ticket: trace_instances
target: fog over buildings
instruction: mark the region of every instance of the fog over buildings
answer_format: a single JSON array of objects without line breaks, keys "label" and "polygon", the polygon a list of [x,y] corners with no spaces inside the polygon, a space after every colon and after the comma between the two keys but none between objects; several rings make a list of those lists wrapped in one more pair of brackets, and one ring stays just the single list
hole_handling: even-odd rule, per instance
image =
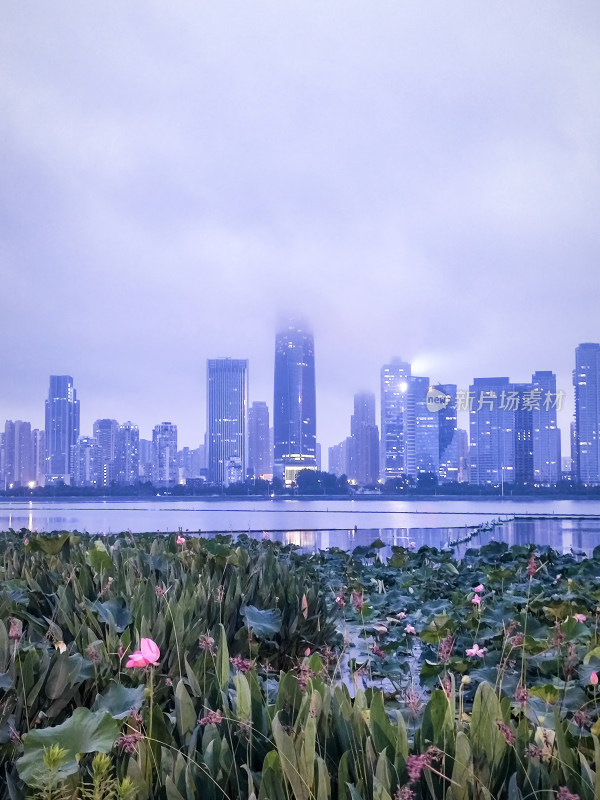
[{"label": "fog over buildings", "polygon": [[[81,404],[80,434],[90,437],[96,420],[131,420],[139,429],[139,458],[147,457],[152,439],[163,443],[162,475],[171,475],[173,430],[154,433],[163,420],[177,426],[177,448],[203,449],[207,415],[207,359],[248,360],[248,403],[273,400],[273,339],[283,317],[303,316],[312,328],[315,345],[317,440],[326,449],[348,438],[356,393],[376,394],[376,423],[381,429],[380,369],[397,357],[412,365],[412,374],[467,392],[475,377],[508,376],[515,385],[529,382],[534,372],[553,372],[566,401],[558,416],[564,454],[569,449],[569,424],[575,409],[571,374],[577,345],[600,340],[598,274],[600,199],[600,7],[596,2],[483,4],[470,0],[366,4],[362,2],[217,4],[77,4],[60,0],[44,10],[26,0],[0,9],[0,100],[3,110],[0,167],[0,269],[2,296],[0,367],[0,420],[25,420],[42,433],[49,375],[72,376]],[[410,456],[414,461],[435,457],[431,448]],[[468,414],[459,411],[459,427],[469,427]]]}]

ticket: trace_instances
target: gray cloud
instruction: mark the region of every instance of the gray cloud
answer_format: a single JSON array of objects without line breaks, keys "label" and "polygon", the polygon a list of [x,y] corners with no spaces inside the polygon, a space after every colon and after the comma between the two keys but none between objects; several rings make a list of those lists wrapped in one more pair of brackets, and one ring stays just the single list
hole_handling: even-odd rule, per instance
[{"label": "gray cloud", "polygon": [[522,381],[535,369],[555,369],[568,396],[576,343],[597,340],[600,117],[599,7],[594,3],[375,2],[332,2],[324,3],[106,3],[94,6],[59,1],[44,9],[26,1],[3,9],[0,27],[0,101],[4,110],[0,170],[0,264],[3,293],[0,417],[25,417],[40,425],[49,373],[73,373],[81,397],[83,428],[105,414],[140,422],[143,436],[161,418],[178,422],[183,443],[196,444],[204,432],[204,360],[220,355],[250,358],[251,397],[271,401],[274,330],[279,313],[302,313],[312,320],[316,335],[319,437],[326,446],[347,435],[353,391],[378,388],[379,366],[395,354],[414,360],[435,379],[467,385],[475,375],[505,374]]}]

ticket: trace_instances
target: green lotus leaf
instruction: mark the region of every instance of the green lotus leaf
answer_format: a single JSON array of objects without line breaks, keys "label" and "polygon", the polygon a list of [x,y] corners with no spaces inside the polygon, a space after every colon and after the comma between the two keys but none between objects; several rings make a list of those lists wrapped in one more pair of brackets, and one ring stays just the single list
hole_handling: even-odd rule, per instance
[{"label": "green lotus leaf", "polygon": [[71,717],[60,725],[31,731],[23,737],[24,755],[16,762],[20,778],[28,785],[38,777],[43,766],[44,751],[53,745],[58,745],[67,752],[59,771],[61,778],[77,773],[79,768],[79,760],[82,754],[95,752],[108,753],[112,748],[119,733],[119,725],[109,714],[103,711],[93,712],[86,708],[82,707],[76,709]]}]

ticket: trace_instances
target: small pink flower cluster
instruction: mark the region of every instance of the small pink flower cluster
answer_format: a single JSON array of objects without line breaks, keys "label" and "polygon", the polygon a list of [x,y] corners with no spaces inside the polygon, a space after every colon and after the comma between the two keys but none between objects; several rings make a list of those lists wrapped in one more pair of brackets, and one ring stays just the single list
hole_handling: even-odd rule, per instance
[{"label": "small pink flower cluster", "polygon": [[534,577],[538,569],[535,554],[532,554],[528,563],[527,573],[530,578]]},{"label": "small pink flower cluster", "polygon": [[141,638],[140,643],[140,650],[133,652],[126,663],[126,668],[143,668],[150,665],[154,666],[158,665],[160,654],[160,650],[157,644],[152,640],[148,638]]},{"label": "small pink flower cluster", "polygon": [[215,641],[210,635],[206,634],[201,634],[199,638],[199,643],[200,649],[213,655],[217,654],[216,653]]},{"label": "small pink flower cluster", "polygon": [[205,717],[198,719],[198,726],[205,726],[209,724],[218,724],[222,722],[223,718],[222,714],[218,711],[209,711]]},{"label": "small pink flower cluster", "polygon": [[10,624],[9,631],[8,635],[11,640],[16,641],[20,639],[22,635],[23,626],[22,621],[16,618],[12,617],[9,620]]},{"label": "small pink flower cluster", "polygon": [[128,734],[121,734],[116,742],[116,747],[120,749],[123,753],[131,754],[135,752],[137,745],[144,737],[139,731],[135,731]]},{"label": "small pink flower cluster", "polygon": [[440,760],[443,754],[439,748],[432,746],[424,753],[420,755],[410,755],[407,760],[406,765],[407,770],[410,781],[414,783],[418,781],[424,769],[430,768],[433,763]]},{"label": "small pink flower cluster", "polygon": [[363,593],[359,593],[358,591],[354,590],[352,593],[352,601],[353,607],[356,612],[360,612],[363,608],[364,604],[364,598]]},{"label": "small pink flower cluster", "polygon": [[566,786],[558,788],[557,796],[557,800],[580,800],[579,795],[570,791]]},{"label": "small pink flower cluster", "polygon": [[529,697],[529,693],[527,688],[521,684],[519,684],[516,689],[514,693],[514,697],[515,701],[521,705],[525,705]]},{"label": "small pink flower cluster", "polygon": [[440,663],[446,664],[449,660],[451,656],[454,644],[454,638],[450,635],[442,640],[439,644],[438,653],[438,659]]},{"label": "small pink flower cluster", "polygon": [[496,722],[498,728],[502,734],[506,742],[510,746],[514,746],[516,740],[516,736],[512,730],[507,724],[500,720]]},{"label": "small pink flower cluster", "polygon": [[244,658],[240,656],[236,656],[229,659],[231,664],[237,669],[244,674],[248,673],[253,667],[253,662]]},{"label": "small pink flower cluster", "polygon": [[413,800],[416,796],[413,790],[408,786],[404,786],[398,788],[394,796],[394,800]]}]

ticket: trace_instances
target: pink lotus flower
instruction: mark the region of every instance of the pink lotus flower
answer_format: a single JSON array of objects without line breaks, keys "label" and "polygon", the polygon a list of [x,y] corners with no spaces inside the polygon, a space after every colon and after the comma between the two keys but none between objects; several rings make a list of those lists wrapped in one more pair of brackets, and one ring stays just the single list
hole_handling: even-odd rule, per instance
[{"label": "pink lotus flower", "polygon": [[585,622],[587,618],[586,615],[579,613],[573,615],[575,620],[580,623],[581,623]]},{"label": "pink lotus flower", "polygon": [[186,541],[185,537],[179,536],[178,536],[176,540],[176,544],[179,545],[185,545]]},{"label": "pink lotus flower", "polygon": [[476,593],[482,593],[484,590],[484,586],[483,584],[479,584],[479,585],[475,587],[473,591]]},{"label": "pink lotus flower", "polygon": [[403,619],[406,617],[406,613],[402,611],[396,614],[396,617],[399,619]]},{"label": "pink lotus flower", "polygon": [[481,598],[479,594],[476,594],[472,599],[472,601],[471,601],[473,604],[478,606],[481,605]]},{"label": "pink lotus flower", "polygon": [[474,643],[473,648],[468,648],[465,652],[468,657],[483,657],[486,651],[486,648],[480,648],[478,644]]},{"label": "pink lotus flower", "polygon": [[126,664],[126,668],[143,668],[150,665],[157,665],[160,657],[160,650],[157,644],[152,640],[148,638],[142,638],[140,642],[140,650],[133,652],[128,660]]},{"label": "pink lotus flower", "polygon": [[592,672],[589,679],[589,683],[594,686],[598,685],[599,681],[598,673],[597,675],[596,671]]},{"label": "pink lotus flower", "polygon": [[415,629],[412,625],[408,624],[405,628],[405,632],[408,634],[416,634],[416,630]]}]

